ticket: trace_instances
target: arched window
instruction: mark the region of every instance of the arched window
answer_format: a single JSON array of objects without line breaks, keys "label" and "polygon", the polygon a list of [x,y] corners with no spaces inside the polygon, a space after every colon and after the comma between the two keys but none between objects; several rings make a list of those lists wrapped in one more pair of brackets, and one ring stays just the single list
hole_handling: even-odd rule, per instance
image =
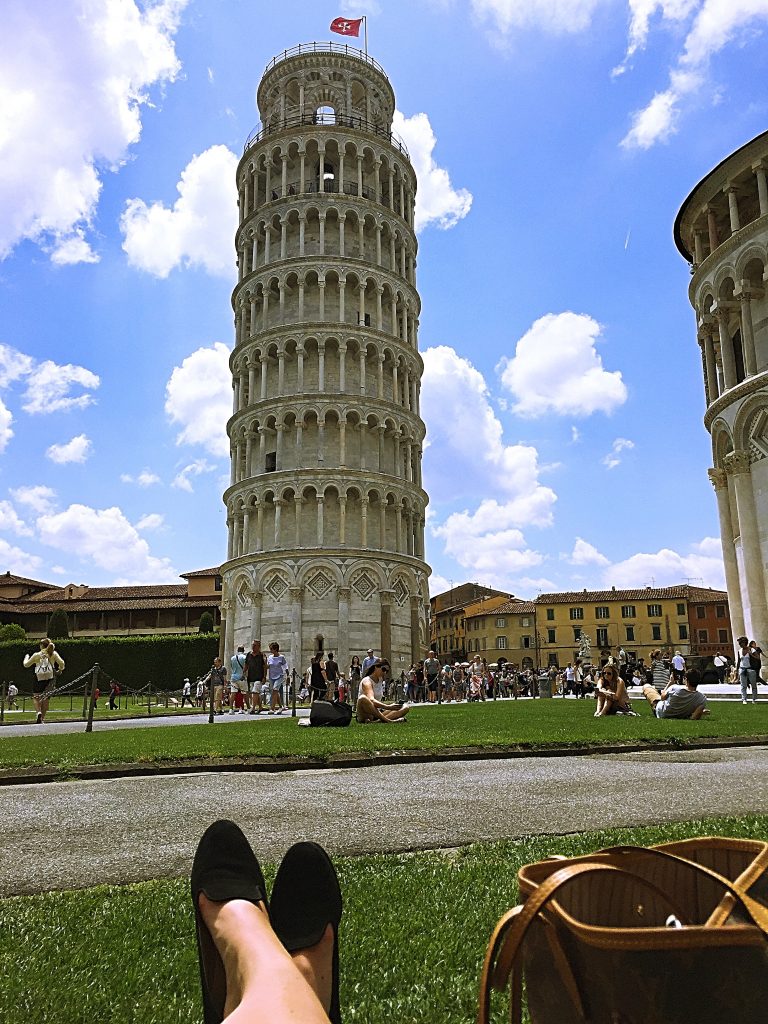
[{"label": "arched window", "polygon": [[318,163],[317,180],[317,190],[321,192],[332,193],[338,191],[338,186],[336,170],[332,162],[326,159]]},{"label": "arched window", "polygon": [[316,124],[331,125],[336,124],[336,114],[333,107],[324,105],[317,108],[314,120]]}]

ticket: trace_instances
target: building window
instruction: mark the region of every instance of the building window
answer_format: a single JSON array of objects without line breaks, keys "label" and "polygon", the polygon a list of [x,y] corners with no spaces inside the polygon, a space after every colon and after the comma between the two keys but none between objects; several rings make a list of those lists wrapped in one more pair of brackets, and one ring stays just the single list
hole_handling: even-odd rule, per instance
[{"label": "building window", "polygon": [[706,616],[706,610],[705,606],[697,605],[696,608],[696,617],[699,619],[704,619]]},{"label": "building window", "polygon": [[530,649],[531,645],[531,637],[526,635],[521,637],[521,646],[526,649]]},{"label": "building window", "polygon": [[719,604],[716,607],[716,618],[726,618],[726,612],[725,605]]},{"label": "building window", "polygon": [[573,627],[574,641],[579,641],[581,637],[581,627]]},{"label": "building window", "polygon": [[726,644],[729,642],[728,633],[728,629],[718,629],[718,639],[720,644]]},{"label": "building window", "polygon": [[699,643],[703,644],[707,644],[709,642],[708,631],[707,629],[698,629],[698,639]]},{"label": "building window", "polygon": [[635,642],[635,631],[634,626],[625,626],[626,636],[626,640],[629,642]]},{"label": "building window", "polygon": [[647,607],[647,613],[649,618],[662,618],[662,606],[659,604],[649,604]]},{"label": "building window", "polygon": [[595,615],[596,619],[608,619],[610,616],[610,610],[608,606],[599,606],[595,608]]},{"label": "building window", "polygon": [[521,627],[527,628],[531,626],[531,622],[530,618],[526,617],[522,618],[521,619]]},{"label": "building window", "polygon": [[678,626],[679,636],[680,641],[688,641],[688,626],[685,624],[679,624]]},{"label": "building window", "polygon": [[652,639],[655,641],[659,641],[662,639],[661,634],[661,626],[656,624],[652,625]]},{"label": "building window", "polygon": [[546,608],[546,621],[554,621],[555,616],[553,608]]},{"label": "building window", "polygon": [[570,620],[583,620],[584,616],[583,608],[579,607],[571,607],[570,610]]},{"label": "building window", "polygon": [[598,647],[604,648],[608,646],[608,629],[604,627],[599,627],[596,631],[596,640]]},{"label": "building window", "polygon": [[502,629],[506,628],[506,619],[504,618],[497,618],[496,621],[496,627]]},{"label": "building window", "polygon": [[552,644],[556,643],[556,632],[554,628],[547,628],[547,642]]},{"label": "building window", "polygon": [[636,610],[635,606],[631,605],[622,606],[622,618],[636,618]]},{"label": "building window", "polygon": [[214,587],[215,591],[222,591],[222,577],[218,574],[214,579]]},{"label": "building window", "polygon": [[684,603],[677,603],[677,616],[686,616],[686,607]]},{"label": "building window", "polygon": [[276,452],[268,452],[265,456],[265,472],[276,472]]},{"label": "building window", "polygon": [[496,650],[507,650],[507,640],[506,636],[497,636],[496,641]]}]

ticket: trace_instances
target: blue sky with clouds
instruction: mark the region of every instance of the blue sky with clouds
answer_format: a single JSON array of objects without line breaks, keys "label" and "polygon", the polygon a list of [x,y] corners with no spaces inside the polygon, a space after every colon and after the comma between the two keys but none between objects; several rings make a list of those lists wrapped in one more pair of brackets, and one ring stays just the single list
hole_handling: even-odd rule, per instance
[{"label": "blue sky with clouds", "polygon": [[233,339],[230,293],[234,282],[235,168],[244,141],[258,120],[254,94],[264,67],[276,53],[299,42],[327,41],[333,16],[369,14],[369,50],[388,72],[398,99],[397,131],[406,139],[418,176],[420,346],[425,362],[421,407],[429,430],[423,477],[431,498],[426,542],[434,588],[472,579],[529,597],[541,590],[676,583],[723,584],[715,500],[705,473],[712,460],[703,423],[703,386],[692,311],[687,303],[688,268],[671,241],[675,212],[694,184],[728,153],[768,127],[768,99],[762,87],[768,0],[380,0],[355,4],[257,3],[252,0],[38,0],[8,0],[0,54],[0,568],[55,582],[174,582],[182,571],[218,564],[227,549],[222,492],[229,475],[225,423],[232,405],[226,358]]}]

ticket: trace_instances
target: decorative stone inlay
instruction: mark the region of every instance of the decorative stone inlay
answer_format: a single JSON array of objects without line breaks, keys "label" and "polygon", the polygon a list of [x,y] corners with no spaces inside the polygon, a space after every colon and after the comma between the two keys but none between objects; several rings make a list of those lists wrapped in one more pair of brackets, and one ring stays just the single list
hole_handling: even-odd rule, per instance
[{"label": "decorative stone inlay", "polygon": [[396,602],[400,607],[407,601],[409,594],[407,586],[402,577],[398,577],[393,586],[393,594]]},{"label": "decorative stone inlay", "polygon": [[238,587],[237,594],[238,599],[242,607],[247,607],[249,603],[250,593],[250,589],[247,583],[243,580]]},{"label": "decorative stone inlay", "polygon": [[267,580],[264,586],[264,591],[278,603],[288,590],[288,584],[284,578],[277,572],[273,572]]},{"label": "decorative stone inlay", "polygon": [[351,582],[351,586],[365,603],[369,601],[376,589],[376,582],[366,570],[360,570],[353,578]]},{"label": "decorative stone inlay", "polygon": [[318,599],[322,599],[334,586],[334,580],[323,570],[319,569],[310,576],[306,583],[306,588]]},{"label": "decorative stone inlay", "polygon": [[768,410],[763,408],[754,418],[750,428],[747,446],[750,462],[753,463],[760,461],[768,456]]}]

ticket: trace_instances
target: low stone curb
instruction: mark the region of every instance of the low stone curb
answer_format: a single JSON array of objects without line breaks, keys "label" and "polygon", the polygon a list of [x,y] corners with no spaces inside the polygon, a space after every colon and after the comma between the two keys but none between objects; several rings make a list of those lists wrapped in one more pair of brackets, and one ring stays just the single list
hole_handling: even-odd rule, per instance
[{"label": "low stone curb", "polygon": [[761,746],[768,744],[768,736],[758,736],[671,742],[657,742],[614,744],[590,744],[554,747],[469,747],[445,748],[439,751],[410,750],[356,753],[348,752],[331,755],[325,758],[291,756],[277,757],[228,757],[209,759],[190,759],[156,764],[126,763],[87,765],[59,770],[43,766],[0,770],[0,786],[10,786],[69,781],[81,781],[224,772],[279,772],[355,768],[407,764],[440,763],[456,761],[601,755],[647,752],[675,752],[738,747]]}]

